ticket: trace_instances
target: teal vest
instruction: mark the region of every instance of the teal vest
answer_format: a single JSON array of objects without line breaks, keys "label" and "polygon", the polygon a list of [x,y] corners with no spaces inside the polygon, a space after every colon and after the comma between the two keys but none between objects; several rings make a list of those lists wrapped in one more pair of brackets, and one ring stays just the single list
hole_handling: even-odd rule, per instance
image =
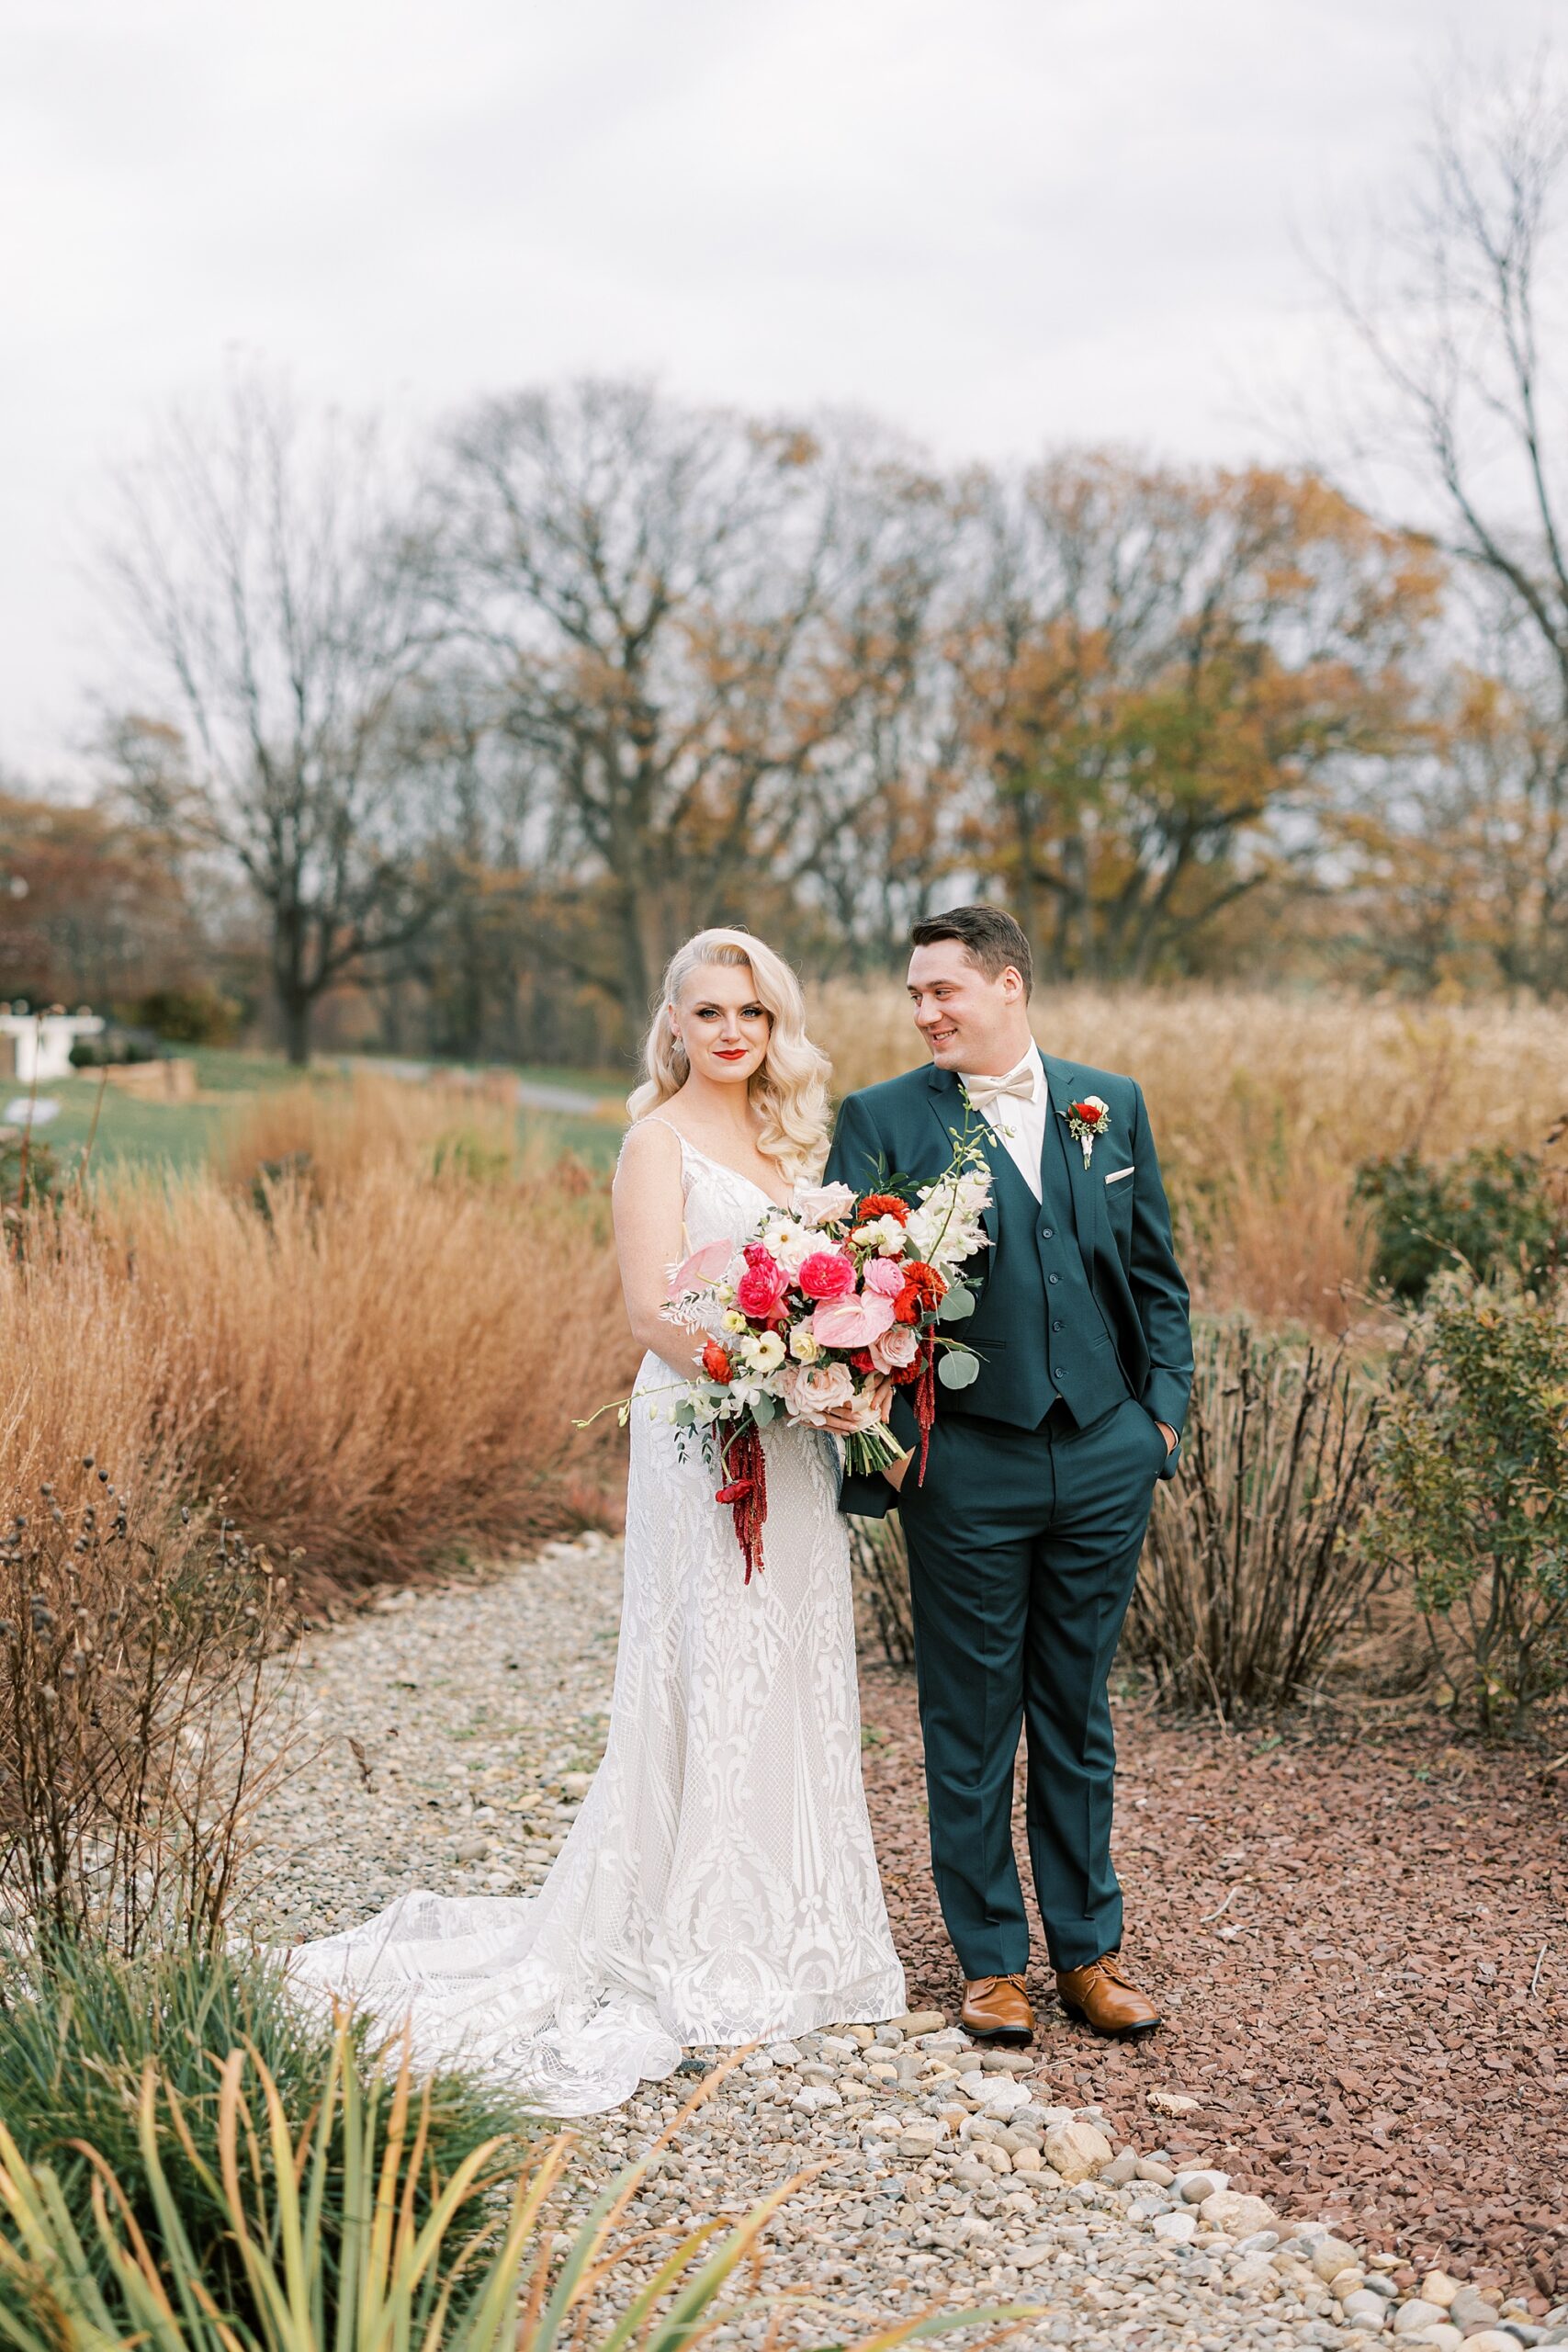
[{"label": "teal vest", "polygon": [[1061,1118],[1047,1116],[1042,1164],[1043,1197],[1038,1204],[1004,1144],[987,1128],[986,1140],[996,1206],[995,1235],[976,1313],[954,1329],[982,1358],[982,1373],[969,1388],[942,1396],[942,1407],[1030,1430],[1038,1428],[1058,1398],[1080,1428],[1096,1420],[1133,1393],[1122,1370],[1110,1331],[1086,1273],[1076,1231],[1072,1188],[1066,1155],[1073,1146]]}]

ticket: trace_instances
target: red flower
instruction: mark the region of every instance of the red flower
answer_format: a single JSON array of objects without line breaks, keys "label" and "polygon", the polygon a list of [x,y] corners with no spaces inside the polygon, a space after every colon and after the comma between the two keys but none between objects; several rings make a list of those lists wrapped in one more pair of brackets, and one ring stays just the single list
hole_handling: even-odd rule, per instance
[{"label": "red flower", "polygon": [[856,1205],[853,1223],[858,1226],[883,1216],[891,1216],[901,1225],[907,1223],[909,1212],[907,1204],[896,1196],[873,1193],[863,1197]]},{"label": "red flower", "polygon": [[736,1286],[736,1302],[741,1312],[751,1318],[764,1321],[775,1317],[788,1291],[788,1277],[769,1253],[764,1250],[750,1263]]},{"label": "red flower", "polygon": [[773,1268],[774,1261],[765,1244],[759,1240],[754,1240],[745,1245],[743,1256],[748,1268]]},{"label": "red flower", "polygon": [[914,1287],[926,1306],[934,1307],[945,1295],[948,1287],[947,1280],[938,1270],[924,1261],[915,1261],[902,1267],[906,1285]]},{"label": "red flower", "polygon": [[851,1260],[839,1250],[819,1250],[807,1257],[799,1269],[796,1280],[803,1295],[819,1302],[834,1301],[852,1295],[856,1288],[855,1270]]},{"label": "red flower", "polygon": [[731,1361],[726,1350],[716,1340],[710,1339],[705,1346],[702,1360],[705,1370],[715,1382],[728,1385],[733,1376]]},{"label": "red flower", "polygon": [[896,1322],[912,1326],[921,1321],[922,1303],[919,1289],[908,1281],[893,1303]]},{"label": "red flower", "polygon": [[851,1353],[848,1360],[852,1369],[862,1374],[871,1374],[875,1368],[869,1350],[858,1349]]},{"label": "red flower", "polygon": [[1086,1101],[1069,1104],[1069,1110],[1072,1115],[1080,1120],[1087,1125],[1097,1130],[1104,1124],[1108,1123],[1108,1114],[1105,1108],[1098,1102]]},{"label": "red flower", "polygon": [[919,1380],[925,1368],[923,1355],[919,1355],[908,1365],[894,1370],[890,1375],[896,1386],[901,1387],[914,1384]]}]

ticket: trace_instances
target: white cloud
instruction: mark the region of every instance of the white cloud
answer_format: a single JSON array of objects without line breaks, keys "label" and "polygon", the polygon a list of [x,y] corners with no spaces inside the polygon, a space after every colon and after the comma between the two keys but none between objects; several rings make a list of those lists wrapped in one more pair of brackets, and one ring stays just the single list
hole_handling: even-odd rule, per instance
[{"label": "white cloud", "polygon": [[[1328,192],[1375,187],[1410,151],[1428,71],[1440,67],[1458,0],[977,0],[555,1],[275,0],[219,9],[194,0],[35,0],[11,11],[0,82],[0,275],[8,355],[0,380],[7,521],[0,548],[0,756],[41,768],[64,756],[85,687],[104,673],[96,618],[75,569],[107,462],[137,438],[152,406],[213,379],[232,346],[259,351],[323,395],[434,413],[474,392],[587,368],[652,369],[679,390],[761,405],[855,403],[882,412],[950,454],[1028,449],[1049,438],[1122,438],[1178,453],[1214,455],[1246,447],[1245,387],[1267,368],[1312,362],[1311,293],[1292,242],[1292,220],[1316,218]],[[1492,0],[1489,39],[1522,51],[1543,27],[1542,0]]]}]

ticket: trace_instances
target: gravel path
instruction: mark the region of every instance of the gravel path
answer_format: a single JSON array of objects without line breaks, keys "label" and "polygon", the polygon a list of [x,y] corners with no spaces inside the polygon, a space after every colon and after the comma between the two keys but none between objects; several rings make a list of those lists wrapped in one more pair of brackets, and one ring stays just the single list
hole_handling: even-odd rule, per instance
[{"label": "gravel path", "polygon": [[[1349,2345],[1392,2327],[1404,2342],[1515,2352],[1522,2342],[1568,2341],[1568,2307],[1538,2326],[1528,2311],[1436,2273],[1413,2294],[1388,2252],[1360,2257],[1321,2220],[1290,2222],[1235,2188],[1190,2145],[1198,2102],[1158,2088],[1135,2146],[1042,2053],[978,2052],[935,2011],[772,2047],[742,2062],[666,2154],[632,2212],[637,2226],[658,2228],[747,2205],[805,2165],[823,2167],[774,2224],[766,2285],[803,2302],[790,2333],[817,2343],[856,2334],[936,2300],[1029,2301],[1041,2307],[1017,2340],[1079,2349]],[[453,1892],[520,1893],[537,1883],[570,1826],[603,1747],[613,1671],[620,1569],[615,1544],[590,1534],[477,1585],[388,1597],[350,1624],[311,1636],[300,1677],[319,1747],[263,1815],[247,1921],[269,1943],[344,1927],[414,1883]],[[584,2189],[649,2146],[693,2086],[672,2081],[587,2128]],[[761,2317],[721,2330],[719,2341],[761,2341]]]}]

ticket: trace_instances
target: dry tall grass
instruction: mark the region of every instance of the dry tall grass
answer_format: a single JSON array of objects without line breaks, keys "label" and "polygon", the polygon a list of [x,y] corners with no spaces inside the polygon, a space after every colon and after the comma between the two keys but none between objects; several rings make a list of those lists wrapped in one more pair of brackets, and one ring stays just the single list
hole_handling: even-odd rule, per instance
[{"label": "dry tall grass", "polygon": [[517,1168],[519,1158],[516,1110],[474,1093],[442,1085],[408,1083],[367,1074],[345,1083],[308,1080],[249,1096],[220,1132],[211,1163],[221,1181],[249,1188],[256,1182],[294,1174],[318,1197],[349,1189],[371,1169],[390,1162],[430,1172],[457,1164],[471,1174],[502,1175]]},{"label": "dry tall grass", "polygon": [[498,1176],[478,1146],[451,1152],[437,1169],[367,1142],[347,1114],[310,1169],[266,1185],[258,1199],[209,1175],[170,1183],[144,1173],[117,1176],[100,1187],[91,1209],[34,1218],[21,1256],[0,1258],[0,1508],[15,1511],[51,1476],[69,1510],[93,1475],[72,1468],[88,1453],[132,1468],[157,1457],[187,1492],[218,1497],[252,1542],[264,1544],[306,1592],[405,1576],[454,1547],[523,1540],[569,1525],[615,1519],[622,1469],[614,1417],[580,1434],[570,1417],[628,1388],[636,1363],[622,1312],[604,1191],[570,1163],[555,1171]]},{"label": "dry tall grass", "polygon": [[[1036,992],[1034,1032],[1046,1050],[1134,1076],[1144,1087],[1189,1271],[1201,1303],[1341,1329],[1353,1317],[1371,1257],[1365,1220],[1349,1199],[1355,1168],[1369,1156],[1411,1148],[1438,1159],[1486,1141],[1540,1149],[1555,1121],[1568,1111],[1568,1023],[1557,1011],[1532,1005],[1414,1006],[1351,999],[1284,1000],[1253,993],[1044,988]],[[833,1058],[835,1088],[841,1093],[889,1076],[924,1058],[899,987],[836,983],[815,992],[811,1031]]]}]

